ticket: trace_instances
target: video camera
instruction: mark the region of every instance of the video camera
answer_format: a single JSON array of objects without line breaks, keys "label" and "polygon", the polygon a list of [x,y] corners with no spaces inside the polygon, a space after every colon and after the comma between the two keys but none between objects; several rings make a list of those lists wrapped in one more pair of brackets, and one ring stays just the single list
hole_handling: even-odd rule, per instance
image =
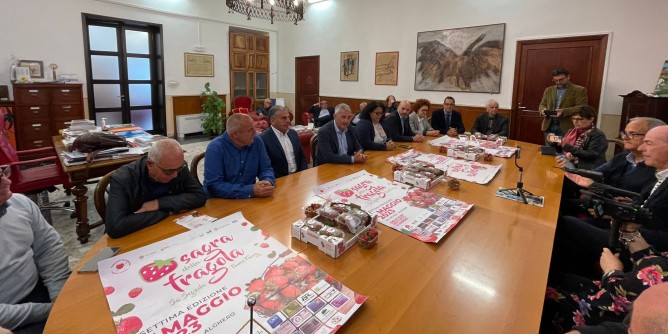
[{"label": "video camera", "polygon": [[595,182],[586,190],[579,191],[584,195],[585,205],[593,209],[596,217],[600,218],[604,216],[608,216],[619,222],[631,222],[643,225],[649,224],[652,216],[649,209],[642,207],[644,200],[640,194]]}]

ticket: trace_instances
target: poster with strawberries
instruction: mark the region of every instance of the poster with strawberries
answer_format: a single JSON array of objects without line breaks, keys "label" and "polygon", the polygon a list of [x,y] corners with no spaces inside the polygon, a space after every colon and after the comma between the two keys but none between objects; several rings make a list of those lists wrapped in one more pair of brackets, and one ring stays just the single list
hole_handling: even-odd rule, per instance
[{"label": "poster with strawberries", "polygon": [[388,180],[364,171],[361,171],[316,187],[314,191],[319,197],[336,202],[344,202],[356,204],[373,216],[377,216],[378,222],[424,242],[438,242],[460,222],[473,205],[460,201],[448,198],[400,183]]},{"label": "poster with strawberries", "polygon": [[442,147],[453,148],[458,145],[473,146],[484,148],[485,153],[489,153],[497,157],[506,158],[512,157],[515,152],[515,147],[504,146],[495,141],[489,140],[468,140],[446,136],[444,136],[429,141],[428,143],[433,146]]},{"label": "poster with strawberries", "polygon": [[[248,333],[252,327],[254,333],[334,333],[359,309],[367,298],[354,292],[247,221],[240,212],[185,233],[103,261],[98,264],[100,277],[118,334],[135,333]],[[254,301],[252,316],[248,301]]]},{"label": "poster with strawberries", "polygon": [[400,154],[393,156],[387,158],[387,161],[394,164],[408,164],[409,162],[418,161],[427,163],[446,172],[447,176],[470,182],[481,184],[485,184],[489,183],[500,169],[501,165],[484,164],[477,162],[457,159],[437,154],[425,153],[414,150],[409,150]]}]

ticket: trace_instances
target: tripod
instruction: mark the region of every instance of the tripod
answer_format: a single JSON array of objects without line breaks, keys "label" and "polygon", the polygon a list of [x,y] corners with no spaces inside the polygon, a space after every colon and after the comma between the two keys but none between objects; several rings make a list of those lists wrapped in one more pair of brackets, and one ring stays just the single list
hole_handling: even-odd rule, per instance
[{"label": "tripod", "polygon": [[523,188],[523,184],[522,180],[523,176],[523,167],[519,166],[517,161],[520,157],[520,151],[521,147],[517,146],[515,154],[515,158],[514,161],[515,165],[518,169],[519,173],[519,179],[517,183],[517,188],[506,188],[498,190],[501,192],[508,192],[512,193],[516,195],[521,199],[524,204],[528,204],[526,196],[527,195],[533,196],[533,194]]}]

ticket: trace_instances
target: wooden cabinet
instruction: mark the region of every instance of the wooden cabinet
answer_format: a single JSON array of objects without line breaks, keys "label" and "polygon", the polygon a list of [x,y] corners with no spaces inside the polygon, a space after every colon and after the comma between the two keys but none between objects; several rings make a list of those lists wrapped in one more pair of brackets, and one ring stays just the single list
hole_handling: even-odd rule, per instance
[{"label": "wooden cabinet", "polygon": [[15,109],[14,113],[17,145],[18,150],[32,149],[51,145],[51,136],[56,135],[60,129],[66,128],[65,122],[84,118],[82,84],[66,84],[46,83],[44,84],[14,84]]},{"label": "wooden cabinet", "polygon": [[261,105],[264,99],[269,97],[269,74],[270,68],[269,63],[270,59],[269,54],[269,37],[236,32],[230,32],[230,61],[231,101],[240,96],[250,96],[256,106]]},{"label": "wooden cabinet", "polygon": [[635,91],[626,95],[621,95],[623,98],[623,103],[622,116],[620,122],[620,131],[624,130],[625,127],[629,120],[635,117],[651,117],[663,120],[664,122],[668,123],[668,97],[650,97],[638,91]]}]

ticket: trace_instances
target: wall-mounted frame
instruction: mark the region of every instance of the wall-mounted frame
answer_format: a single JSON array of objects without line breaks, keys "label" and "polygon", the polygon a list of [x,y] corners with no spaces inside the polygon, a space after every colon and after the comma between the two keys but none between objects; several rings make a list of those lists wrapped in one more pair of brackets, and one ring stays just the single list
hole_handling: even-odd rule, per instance
[{"label": "wall-mounted frame", "polygon": [[359,69],[359,51],[350,51],[348,52],[341,52],[340,67],[340,81],[358,81]]},{"label": "wall-mounted frame", "polygon": [[399,51],[394,51],[392,52],[376,52],[375,71],[375,85],[398,85],[398,71]]},{"label": "wall-mounted frame", "polygon": [[18,67],[28,67],[30,72],[30,77],[33,78],[44,78],[44,74],[43,61],[31,60],[19,60],[18,63]]},{"label": "wall-mounted frame", "polygon": [[214,54],[209,54],[184,53],[184,71],[186,77],[214,77]]},{"label": "wall-mounted frame", "polygon": [[500,93],[500,84],[504,44],[505,23],[497,24],[422,32],[418,33],[417,42],[415,80],[414,89],[418,91],[457,91],[495,93]]}]

